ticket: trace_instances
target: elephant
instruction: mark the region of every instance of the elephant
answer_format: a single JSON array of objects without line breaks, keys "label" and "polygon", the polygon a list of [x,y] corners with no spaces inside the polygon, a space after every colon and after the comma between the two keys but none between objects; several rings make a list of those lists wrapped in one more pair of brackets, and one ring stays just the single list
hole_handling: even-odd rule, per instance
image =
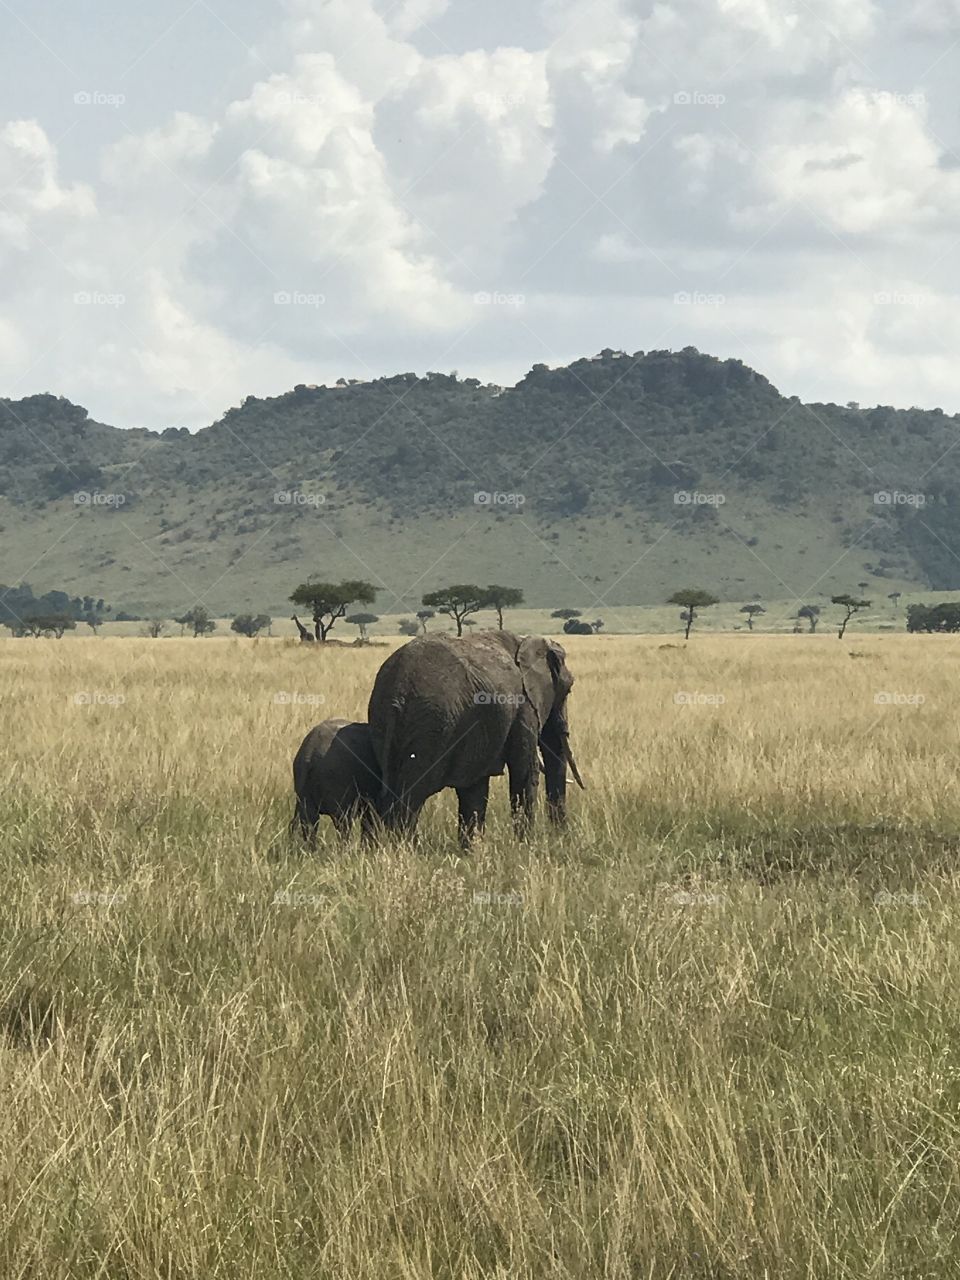
[{"label": "elephant", "polygon": [[362,836],[366,839],[372,835],[376,821],[377,800],[381,789],[380,771],[368,724],[342,719],[328,719],[312,728],[304,739],[293,760],[293,774],[296,803],[290,831],[299,831],[305,839],[314,842],[320,815],[331,815],[338,836],[347,837],[354,818],[360,816]]},{"label": "elephant", "polygon": [[561,645],[538,636],[520,638],[507,631],[490,631],[466,637],[427,636],[414,639],[390,655],[379,669],[369,701],[368,721],[382,776],[379,815],[386,829],[412,833],[427,797],[450,786],[458,792],[458,828],[461,846],[467,848],[473,836],[483,830],[490,778],[508,771],[511,808],[517,833],[523,837],[532,827],[542,757],[550,819],[557,825],[565,821],[567,767],[580,787],[584,786],[570,748],[566,704],[574,679],[567,666]]}]

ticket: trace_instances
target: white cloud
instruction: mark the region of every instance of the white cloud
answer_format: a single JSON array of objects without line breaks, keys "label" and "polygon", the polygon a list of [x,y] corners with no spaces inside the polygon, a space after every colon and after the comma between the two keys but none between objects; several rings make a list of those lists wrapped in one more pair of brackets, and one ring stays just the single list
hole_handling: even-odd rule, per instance
[{"label": "white cloud", "polygon": [[[204,97],[169,74],[165,110],[138,127],[126,111],[88,108],[70,123],[14,119],[0,126],[0,254],[6,287],[0,324],[0,393],[48,389],[78,398],[107,420],[200,423],[250,392],[282,391],[293,382],[451,364],[486,377],[601,348],[696,344],[750,360],[785,389],[873,400],[951,403],[951,372],[938,343],[956,337],[952,297],[960,287],[953,246],[960,176],[948,153],[957,143],[958,103],[946,45],[940,79],[926,87],[929,43],[904,40],[904,26],[931,39],[960,20],[957,0],[928,0],[905,17],[886,0],[548,0],[524,10],[490,5],[490,39],[479,49],[466,0],[286,0],[280,21],[263,19],[252,55],[236,49],[229,93],[213,75]],[[674,308],[670,299],[682,289],[726,297],[722,309]],[[479,289],[526,296],[522,306],[477,308],[470,300]],[[877,307],[873,293],[924,297],[923,306]],[[76,292],[124,296],[122,305],[76,305]],[[300,292],[313,302],[277,306],[276,292]]]},{"label": "white cloud", "polygon": [[960,201],[960,173],[940,167],[940,149],[926,130],[923,96],[851,88],[826,107],[791,107],[775,114],[769,123],[768,139],[759,149],[756,161],[757,186],[772,198],[746,220],[754,223],[798,201],[826,225],[844,234],[884,233],[902,238],[923,227],[955,220]]},{"label": "white cloud", "polygon": [[57,237],[60,229],[69,222],[96,217],[96,202],[91,188],[85,184],[64,185],[60,180],[57,151],[38,122],[31,120],[9,122],[0,133],[0,252],[5,247],[22,253],[41,248],[46,237]]}]

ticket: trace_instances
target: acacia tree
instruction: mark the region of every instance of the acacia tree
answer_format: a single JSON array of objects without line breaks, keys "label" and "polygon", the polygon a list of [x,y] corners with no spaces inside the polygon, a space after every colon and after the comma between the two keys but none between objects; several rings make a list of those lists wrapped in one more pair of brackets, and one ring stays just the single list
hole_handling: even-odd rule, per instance
[{"label": "acacia tree", "polygon": [[142,629],[141,635],[151,638],[160,638],[166,626],[166,619],[155,617],[148,620]]},{"label": "acacia tree", "polygon": [[366,643],[368,639],[368,627],[376,623],[380,620],[378,616],[367,612],[351,614],[344,619],[349,625],[355,625],[359,631],[359,636],[361,643]]},{"label": "acacia tree", "polygon": [[818,622],[821,609],[820,605],[804,605],[798,610],[797,617],[808,621],[810,633],[815,633]]},{"label": "acacia tree", "polygon": [[581,617],[582,611],[576,609],[559,608],[552,612],[550,616],[564,621]]},{"label": "acacia tree", "polygon": [[434,609],[440,613],[453,618],[456,624],[458,637],[462,636],[464,621],[469,615],[477,612],[484,607],[485,594],[482,588],[474,584],[457,584],[423,595],[422,600],[423,605]]},{"label": "acacia tree", "polygon": [[77,622],[67,614],[51,614],[49,615],[36,615],[28,616],[23,619],[23,624],[31,636],[38,638],[44,635],[53,635],[60,640],[66,630],[74,630]]},{"label": "acacia tree", "polygon": [[180,617],[173,620],[181,626],[181,635],[185,627],[190,627],[195,638],[211,633],[216,630],[217,625],[216,621],[210,618],[208,610],[202,604],[193,607]]},{"label": "acacia tree", "polygon": [[[423,633],[426,634],[427,630],[427,622],[436,616],[435,611],[431,609],[422,609],[416,612],[416,617],[422,628]],[[413,633],[416,634],[416,629]]]},{"label": "acacia tree", "polygon": [[901,591],[894,591],[889,593],[887,598],[891,600],[895,609],[897,609],[902,595]]},{"label": "acacia tree", "polygon": [[855,613],[870,607],[871,601],[857,598],[847,594],[843,594],[831,597],[831,602],[844,608],[845,614],[838,631],[838,638],[842,640],[848,623]]},{"label": "acacia tree", "polygon": [[524,595],[522,589],[491,584],[485,588],[485,607],[493,609],[497,614],[499,630],[503,630],[503,611],[507,608],[515,608],[521,606],[524,602]]},{"label": "acacia tree", "polygon": [[747,604],[741,607],[740,612],[747,615],[747,620],[748,630],[753,631],[754,616],[766,613],[765,608],[757,602],[751,604]]},{"label": "acacia tree", "polygon": [[344,617],[349,606],[354,603],[372,604],[378,591],[372,584],[359,580],[348,580],[338,583],[312,581],[308,581],[297,586],[289,598],[295,604],[309,608],[312,614],[316,639],[324,643],[330,631],[338,619]]},{"label": "acacia tree", "polygon": [[272,620],[269,615],[262,614],[254,616],[249,614],[242,614],[236,616],[231,623],[231,629],[238,634],[252,638],[258,635],[260,631],[270,627]]},{"label": "acacia tree", "polygon": [[713,606],[719,603],[719,598],[704,590],[691,588],[677,591],[667,600],[668,604],[680,605],[684,612],[684,619],[686,626],[684,637],[687,641],[695,619],[697,610]]}]

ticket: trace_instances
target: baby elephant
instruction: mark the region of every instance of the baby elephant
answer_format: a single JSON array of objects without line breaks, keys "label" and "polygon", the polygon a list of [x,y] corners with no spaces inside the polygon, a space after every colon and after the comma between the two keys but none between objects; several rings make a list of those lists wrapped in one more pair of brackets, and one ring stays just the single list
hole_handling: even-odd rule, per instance
[{"label": "baby elephant", "polygon": [[305,838],[313,842],[320,816],[326,814],[332,817],[335,828],[341,837],[347,836],[354,818],[360,816],[362,834],[366,839],[372,834],[377,811],[376,803],[381,784],[380,771],[367,723],[328,719],[312,728],[303,741],[293,761],[293,771],[296,806],[290,830],[299,830]]}]

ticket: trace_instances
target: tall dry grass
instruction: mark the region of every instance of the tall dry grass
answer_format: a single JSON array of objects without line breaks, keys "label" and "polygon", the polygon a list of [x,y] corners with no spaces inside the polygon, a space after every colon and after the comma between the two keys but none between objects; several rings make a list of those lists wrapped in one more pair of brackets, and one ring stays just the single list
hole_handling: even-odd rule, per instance
[{"label": "tall dry grass", "polygon": [[420,849],[336,847],[329,830],[313,856],[288,843],[290,758],[306,728],[327,714],[361,715],[382,648],[313,650],[280,641],[0,641],[0,683],[4,713],[0,1015],[0,1276],[49,1280],[322,1277],[940,1277],[958,1273],[960,998],[956,680],[960,643],[945,637],[696,637],[686,649],[643,637],[570,638],[575,745],[589,791],[572,796],[569,830],[515,844],[498,780],[488,836],[468,859],[456,856],[452,797],[431,801]]}]

